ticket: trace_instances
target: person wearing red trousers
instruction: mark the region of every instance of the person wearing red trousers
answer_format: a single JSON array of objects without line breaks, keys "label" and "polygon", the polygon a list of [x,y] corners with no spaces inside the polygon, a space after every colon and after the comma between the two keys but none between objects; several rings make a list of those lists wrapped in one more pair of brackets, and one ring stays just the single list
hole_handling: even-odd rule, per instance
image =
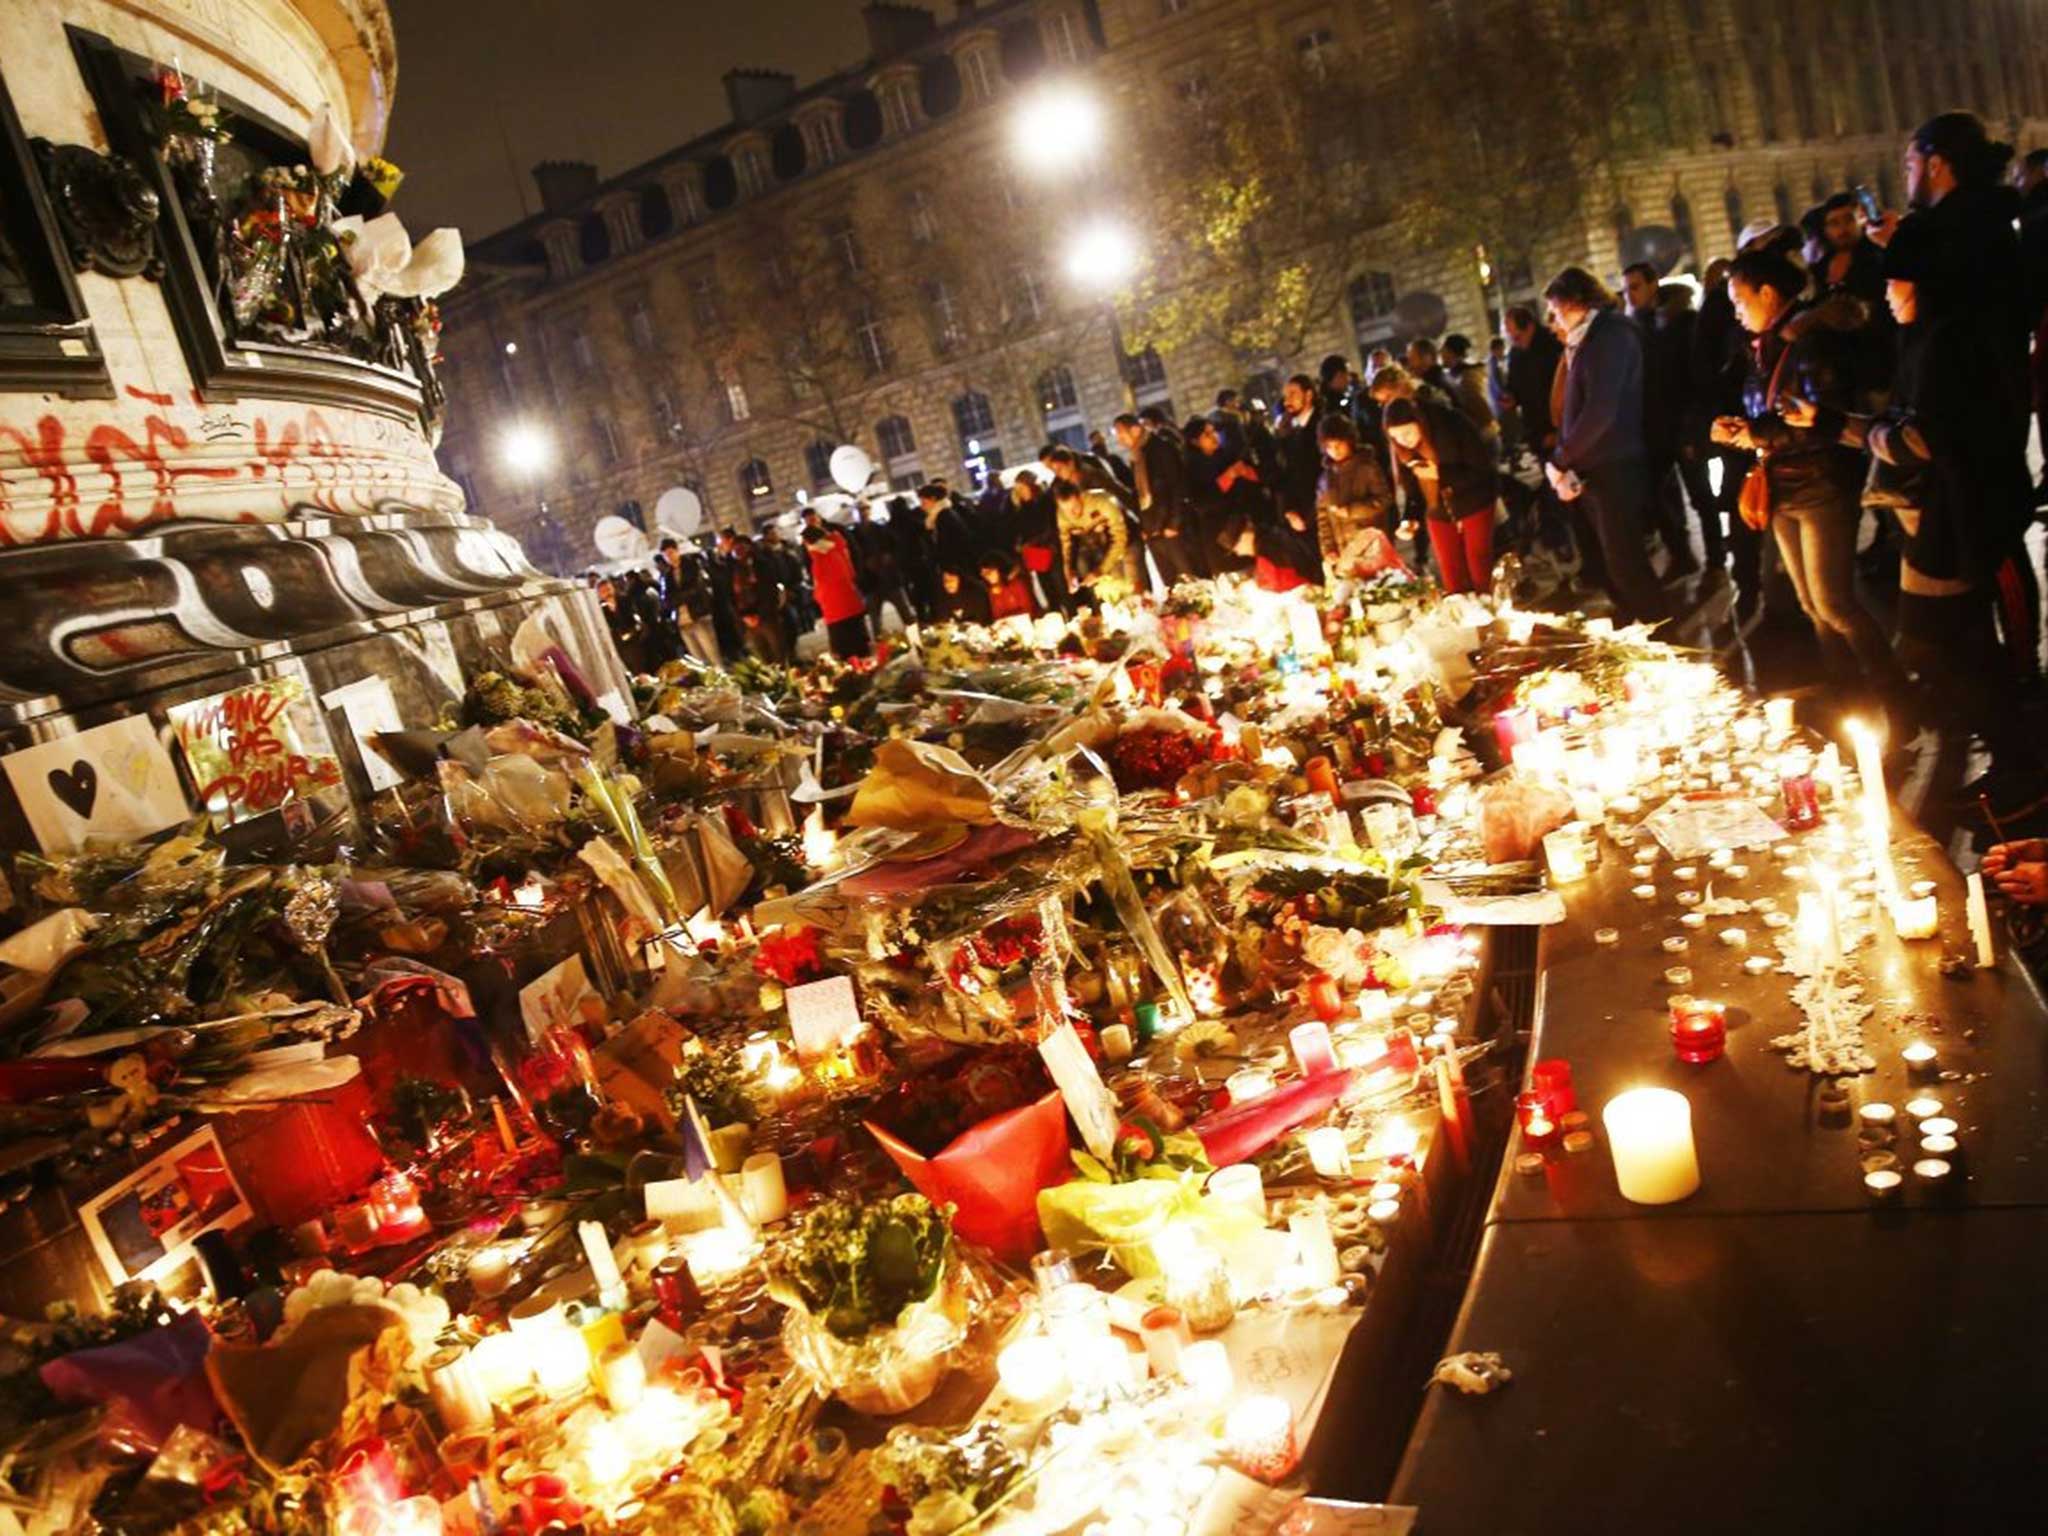
[{"label": "person wearing red trousers", "polygon": [[1492,565],[1492,540],[1497,493],[1496,472],[1491,452],[1476,427],[1464,413],[1427,400],[1395,398],[1386,405],[1384,423],[1396,466],[1413,499],[1410,504],[1425,507],[1429,539],[1446,592],[1480,591],[1489,584]]}]

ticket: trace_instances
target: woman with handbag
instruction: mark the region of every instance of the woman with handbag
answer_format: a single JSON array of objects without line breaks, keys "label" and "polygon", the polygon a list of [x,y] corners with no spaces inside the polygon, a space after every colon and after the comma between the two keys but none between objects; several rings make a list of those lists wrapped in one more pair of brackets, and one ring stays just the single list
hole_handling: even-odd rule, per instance
[{"label": "woman with handbag", "polygon": [[1781,403],[1782,420],[1798,429],[1819,432],[1871,456],[1864,503],[1893,509],[1903,534],[1898,612],[1900,657],[1925,685],[1929,714],[1946,735],[1978,735],[1993,755],[1994,773],[2023,800],[2022,789],[2038,792],[2041,761],[2023,718],[2014,707],[2019,677],[1994,625],[1997,569],[2024,535],[2031,513],[2026,463],[2017,446],[2024,440],[2025,401],[2017,391],[1986,390],[1981,346],[1939,234],[1922,214],[1900,222],[1883,255],[1887,303],[1900,328],[1894,391],[1885,410],[1874,416],[1848,415],[1791,393]]},{"label": "woman with handbag", "polygon": [[1908,683],[1881,629],[1854,594],[1855,546],[1861,510],[1863,456],[1821,426],[1797,426],[1780,412],[1791,397],[1842,414],[1855,400],[1853,337],[1862,322],[1862,303],[1844,294],[1804,304],[1805,274],[1790,259],[1769,250],[1748,250],[1735,257],[1728,276],[1728,294],[1741,324],[1752,336],[1742,415],[1717,418],[1711,430],[1714,443],[1756,453],[1758,462],[1746,477],[1739,498],[1739,513],[1751,529],[1770,528],[1801,607],[1815,627],[1829,671],[1840,683],[1877,693],[1884,702],[1904,710]]}]

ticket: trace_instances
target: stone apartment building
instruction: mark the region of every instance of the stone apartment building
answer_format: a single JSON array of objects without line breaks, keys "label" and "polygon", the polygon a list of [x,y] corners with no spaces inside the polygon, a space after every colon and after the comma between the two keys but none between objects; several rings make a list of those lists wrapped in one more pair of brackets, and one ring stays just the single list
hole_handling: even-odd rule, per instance
[{"label": "stone apartment building", "polygon": [[[827,460],[840,441],[859,443],[896,488],[943,475],[962,485],[1055,439],[1082,440],[1134,399],[1190,414],[1227,384],[1266,394],[1280,374],[1397,339],[1404,296],[1440,299],[1450,328],[1482,335],[1492,319],[1473,251],[1406,249],[1390,235],[1359,262],[1320,337],[1252,374],[1219,347],[1124,356],[1101,307],[1063,279],[1053,238],[982,248],[995,229],[1056,230],[1087,189],[1020,178],[1009,134],[1015,102],[1040,78],[1070,76],[1127,112],[1186,116],[1212,77],[1249,51],[1327,73],[1356,88],[1367,128],[1411,92],[1457,88],[1391,44],[1394,0],[959,0],[952,16],[879,0],[864,7],[871,61],[808,87],[771,70],[728,73],[729,125],[604,181],[589,164],[553,162],[535,168],[543,211],[470,246],[470,279],[445,303],[444,364],[451,407],[440,459],[477,509],[523,537],[538,559],[572,568],[597,559],[589,531],[607,513],[646,519],[665,488],[689,484],[715,524],[759,522],[831,486]],[[2048,132],[2048,0],[1839,0],[1795,12],[1770,0],[1557,0],[1571,19],[1616,6],[1647,47],[1686,58],[1687,126],[1668,150],[1623,168],[1618,201],[1521,271],[1497,274],[1492,297],[1529,297],[1554,265],[1577,260],[1612,276],[1633,233],[1658,225],[1675,235],[1686,271],[1732,251],[1736,232],[1756,218],[1789,220],[1830,191],[1865,183],[1897,207],[1900,151],[1909,127],[1941,108],[1967,104],[2024,145]],[[505,443],[520,426],[544,430],[555,451],[540,471],[516,467]],[[942,233],[970,225],[965,270],[941,261]],[[837,361],[814,369],[816,330]],[[834,315],[805,314],[827,288]],[[800,245],[812,265],[783,270]]]}]

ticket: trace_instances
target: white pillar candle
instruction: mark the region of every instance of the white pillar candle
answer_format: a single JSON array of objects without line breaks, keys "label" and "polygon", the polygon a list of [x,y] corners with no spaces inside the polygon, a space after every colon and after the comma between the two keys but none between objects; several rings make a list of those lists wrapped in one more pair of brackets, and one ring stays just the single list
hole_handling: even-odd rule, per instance
[{"label": "white pillar candle", "polygon": [[781,1158],[771,1151],[750,1155],[744,1162],[741,1173],[741,1193],[744,1206],[750,1219],[759,1226],[778,1221],[788,1214],[785,1178]]},{"label": "white pillar candle", "polygon": [[1323,1126],[1307,1132],[1305,1141],[1312,1166],[1318,1176],[1335,1180],[1349,1179],[1351,1175],[1351,1161],[1347,1139],[1342,1129],[1334,1126]]},{"label": "white pillar candle", "polygon": [[542,1391],[553,1399],[568,1396],[582,1389],[589,1381],[591,1365],[588,1348],[580,1334],[564,1325],[533,1339],[521,1336],[521,1346],[529,1351],[535,1378]]},{"label": "white pillar candle", "polygon": [[1320,1019],[1311,1019],[1292,1027],[1289,1038],[1297,1064],[1305,1077],[1313,1077],[1336,1070],[1338,1065],[1328,1026]]},{"label": "white pillar candle", "polygon": [[1340,1274],[1337,1254],[1323,1201],[1319,1198],[1296,1209],[1289,1215],[1289,1231],[1294,1241],[1297,1258],[1306,1284],[1318,1288],[1336,1284]]},{"label": "white pillar candle", "polygon": [[1996,962],[1984,882],[1980,872],[1974,872],[1968,877],[1966,910],[1978,968],[1991,968]]},{"label": "white pillar candle", "polygon": [[624,1309],[627,1298],[626,1287],[603,1223],[593,1220],[582,1220],[577,1229],[588,1261],[600,1300],[608,1309],[619,1311]]},{"label": "white pillar candle", "polygon": [[1132,1032],[1129,1026],[1119,1023],[1103,1026],[1098,1037],[1104,1057],[1112,1063],[1120,1063],[1128,1060],[1133,1053],[1134,1045]]},{"label": "white pillar candle", "polygon": [[997,1358],[998,1377],[1009,1400],[1023,1419],[1041,1419],[1058,1409],[1066,1401],[1072,1386],[1058,1345],[1051,1339],[1040,1335],[1018,1339],[1002,1349]]},{"label": "white pillar candle", "polygon": [[1786,697],[1778,697],[1765,700],[1764,715],[1767,738],[1775,744],[1791,733],[1794,722],[1794,701]]},{"label": "white pillar candle", "polygon": [[474,1368],[479,1385],[493,1402],[504,1403],[532,1381],[533,1366],[524,1341],[510,1333],[487,1335],[470,1350],[469,1359]]},{"label": "white pillar candle", "polygon": [[1227,1205],[1237,1206],[1251,1215],[1263,1226],[1267,1217],[1262,1177],[1256,1164],[1238,1163],[1216,1170],[1209,1179],[1207,1189],[1209,1196]]},{"label": "white pillar candle", "polygon": [[1936,897],[1930,895],[1922,898],[1900,898],[1890,902],[1890,913],[1897,936],[1902,940],[1923,940],[1936,937],[1938,933],[1938,909]]},{"label": "white pillar candle", "polygon": [[1635,1204],[1667,1204],[1686,1198],[1699,1188],[1700,1177],[1692,1134],[1690,1104],[1682,1094],[1667,1089],[1644,1088],[1627,1091],[1609,1100],[1602,1111],[1621,1194]]},{"label": "white pillar candle", "polygon": [[615,1344],[607,1350],[597,1364],[596,1374],[599,1387],[609,1407],[616,1412],[629,1411],[643,1399],[647,1387],[646,1366],[637,1348],[630,1344]]}]

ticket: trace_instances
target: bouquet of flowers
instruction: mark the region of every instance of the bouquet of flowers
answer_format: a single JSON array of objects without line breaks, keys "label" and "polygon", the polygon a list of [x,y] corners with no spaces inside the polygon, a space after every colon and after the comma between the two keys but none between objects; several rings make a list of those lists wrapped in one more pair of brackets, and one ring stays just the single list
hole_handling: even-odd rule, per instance
[{"label": "bouquet of flowers", "polygon": [[950,1217],[921,1195],[908,1194],[865,1204],[839,1199],[819,1204],[781,1246],[770,1264],[769,1293],[789,1309],[781,1336],[792,1361],[822,1391],[832,1393],[857,1411],[880,1414],[906,1412],[931,1394],[967,1333],[969,1302],[954,1261]]}]

